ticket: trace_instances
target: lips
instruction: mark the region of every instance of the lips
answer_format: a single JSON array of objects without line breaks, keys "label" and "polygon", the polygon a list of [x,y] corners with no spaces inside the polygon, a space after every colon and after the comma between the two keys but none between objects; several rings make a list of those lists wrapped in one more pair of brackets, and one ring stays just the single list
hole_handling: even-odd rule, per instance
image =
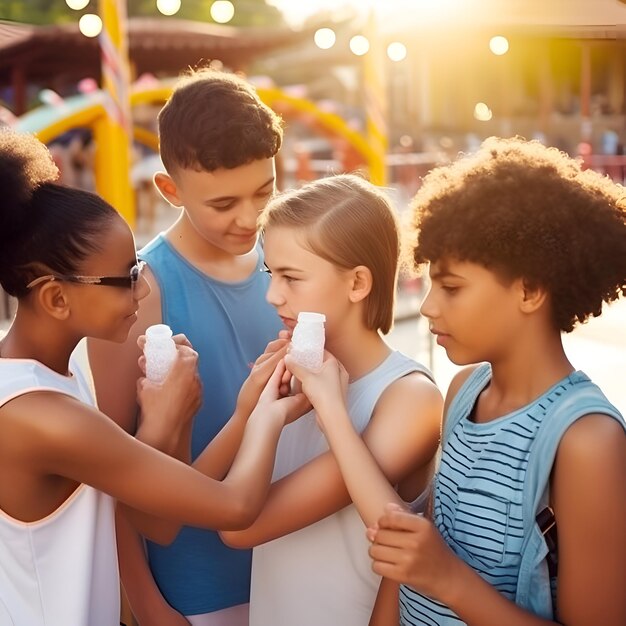
[{"label": "lips", "polygon": [[293,328],[295,328],[297,322],[293,318],[283,317],[285,316],[280,316],[280,318],[286,328],[293,330]]},{"label": "lips", "polygon": [[231,237],[232,236],[243,241],[244,240],[246,241],[256,237],[257,233],[256,231],[251,231],[248,233],[231,233]]}]

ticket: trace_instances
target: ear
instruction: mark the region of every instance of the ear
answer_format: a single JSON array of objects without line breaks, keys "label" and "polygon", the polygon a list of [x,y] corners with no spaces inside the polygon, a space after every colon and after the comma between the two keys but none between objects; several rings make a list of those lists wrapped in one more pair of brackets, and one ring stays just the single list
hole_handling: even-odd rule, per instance
[{"label": "ear", "polygon": [[165,172],[156,172],[153,177],[153,183],[162,197],[170,204],[178,208],[182,207],[183,203],[178,194],[178,188],[175,182],[170,175]]},{"label": "ear", "polygon": [[372,274],[369,268],[365,266],[357,266],[350,271],[350,287],[349,298],[351,302],[356,303],[364,300],[371,292],[373,281]]},{"label": "ear", "polygon": [[534,313],[542,307],[546,301],[547,297],[547,293],[545,289],[537,285],[532,283],[527,279],[520,279],[520,308],[523,313]]},{"label": "ear", "polygon": [[58,281],[49,281],[42,285],[37,294],[37,300],[43,311],[52,317],[58,320],[66,320],[70,315],[70,307],[69,300],[65,291],[62,283]]}]

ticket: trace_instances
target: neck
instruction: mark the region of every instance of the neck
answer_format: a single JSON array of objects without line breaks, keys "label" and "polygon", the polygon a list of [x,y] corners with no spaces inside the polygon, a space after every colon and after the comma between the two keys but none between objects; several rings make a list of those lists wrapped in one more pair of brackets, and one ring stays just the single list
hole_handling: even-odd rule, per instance
[{"label": "neck", "polygon": [[331,353],[342,363],[349,375],[351,382],[365,375],[377,367],[392,351],[377,331],[366,329],[355,324],[344,324],[344,328],[333,337],[327,337],[326,348]]},{"label": "neck", "polygon": [[63,335],[62,329],[54,327],[54,325],[44,323],[34,312],[26,310],[18,304],[18,310],[9,330],[0,343],[0,355],[4,358],[31,359],[39,362],[62,375],[67,375],[70,356],[81,338],[69,338]]},{"label": "neck", "polygon": [[183,208],[178,219],[165,233],[166,238],[177,251],[189,262],[208,275],[219,280],[230,281],[237,281],[246,279],[254,269],[258,258],[256,249],[242,255],[235,255],[213,245],[200,235],[189,219],[187,214]]},{"label": "neck", "polygon": [[564,352],[560,332],[550,331],[539,335],[534,333],[524,337],[518,337],[507,353],[492,361],[492,381],[481,399],[484,417],[488,419],[509,413],[530,403],[541,395],[548,389],[573,372],[575,370]]}]

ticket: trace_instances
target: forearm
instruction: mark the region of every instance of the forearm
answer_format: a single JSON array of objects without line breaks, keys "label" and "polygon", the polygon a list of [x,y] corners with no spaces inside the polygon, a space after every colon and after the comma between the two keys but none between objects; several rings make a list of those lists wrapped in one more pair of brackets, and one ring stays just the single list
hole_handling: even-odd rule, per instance
[{"label": "forearm", "polygon": [[241,445],[249,415],[237,409],[231,418],[209,444],[192,465],[198,471],[217,480],[221,480],[226,476]]},{"label": "forearm", "polygon": [[373,610],[369,622],[369,626],[398,626],[400,620],[399,611],[399,586],[396,582],[386,578],[382,578]]},{"label": "forearm", "polygon": [[281,433],[283,424],[274,419],[269,420],[263,415],[253,414],[246,425],[241,445],[230,470],[224,481],[233,497],[238,499],[249,517],[249,525],[256,519],[266,499],[271,481],[278,441]]},{"label": "forearm", "polygon": [[385,505],[390,502],[403,505],[403,502],[390,484],[386,477],[367,447],[364,441],[354,429],[344,407],[321,408],[324,411],[331,411],[335,414],[324,422],[332,426],[326,430],[326,438],[340,468],[347,489],[362,519],[366,526],[373,526],[382,514]]},{"label": "forearm", "polygon": [[145,554],[143,540],[127,518],[122,510],[118,507],[116,514],[116,526],[120,577],[132,611],[139,623],[154,623],[152,619],[154,611],[166,603],[154,581]]},{"label": "forearm", "polygon": [[558,622],[544,619],[530,613],[520,607],[513,602],[507,599],[461,559],[457,559],[456,574],[446,585],[441,601],[451,609],[469,626],[501,626],[505,624],[509,626],[558,626]]}]

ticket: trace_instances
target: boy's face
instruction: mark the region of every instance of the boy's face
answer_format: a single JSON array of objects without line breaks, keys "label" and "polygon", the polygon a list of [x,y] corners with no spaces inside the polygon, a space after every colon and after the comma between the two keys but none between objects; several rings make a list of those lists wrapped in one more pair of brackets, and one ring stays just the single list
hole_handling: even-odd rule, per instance
[{"label": "boy's face", "polygon": [[431,331],[436,337],[438,344],[444,347],[450,360],[458,365],[486,361],[493,362],[502,358],[514,341],[522,336],[521,325],[525,318],[519,304],[525,295],[521,280],[515,280],[507,285],[492,271],[476,263],[455,261],[451,259],[444,259],[430,265],[431,286],[421,308],[421,314],[428,318]]},{"label": "boy's face", "polygon": [[259,160],[231,169],[221,168],[212,172],[190,169],[179,169],[172,177],[159,173],[155,178],[155,183],[164,197],[173,205],[184,208],[186,217],[196,233],[212,247],[229,255],[238,256],[248,253],[255,248],[258,234],[257,219],[275,189],[275,166],[273,158]]}]

